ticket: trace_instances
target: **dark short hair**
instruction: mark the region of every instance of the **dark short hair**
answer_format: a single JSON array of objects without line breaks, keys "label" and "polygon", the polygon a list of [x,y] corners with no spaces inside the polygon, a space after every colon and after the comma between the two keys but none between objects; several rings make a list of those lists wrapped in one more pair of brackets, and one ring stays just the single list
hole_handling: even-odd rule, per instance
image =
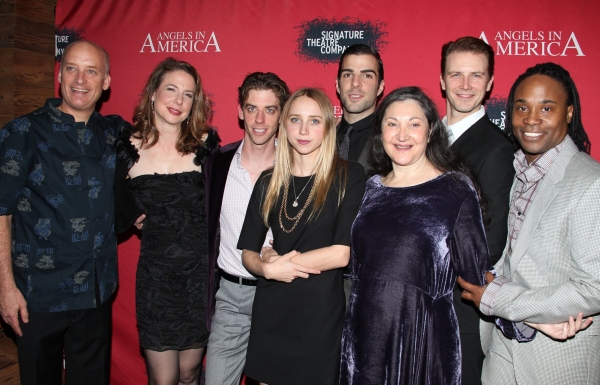
[{"label": "dark short hair", "polygon": [[450,54],[468,52],[476,54],[482,54],[487,58],[488,66],[488,73],[491,78],[494,74],[494,52],[491,46],[481,39],[469,36],[462,37],[454,41],[450,41],[442,46],[441,69],[442,76],[445,72],[447,59]]},{"label": "dark short hair", "polygon": [[270,72],[265,73],[261,72],[253,72],[246,76],[242,84],[238,89],[238,104],[242,107],[248,98],[251,90],[271,90],[279,100],[281,110],[290,95],[290,91],[286,83],[275,74]]},{"label": "dark short hair", "polygon": [[374,57],[377,62],[378,80],[378,84],[381,84],[381,81],[384,80],[384,71],[383,62],[377,50],[367,45],[363,44],[355,44],[350,46],[344,51],[339,60],[337,77],[338,81],[340,79],[343,68],[342,69],[344,59],[349,55],[370,55]]},{"label": "dark short hair", "polygon": [[568,71],[556,63],[548,62],[539,64],[529,68],[517,78],[510,91],[507,102],[506,115],[506,130],[510,140],[512,141],[516,148],[521,148],[513,135],[512,120],[512,112],[514,105],[514,97],[516,89],[525,79],[534,75],[539,75],[546,76],[558,82],[566,94],[566,102],[567,106],[573,106],[573,112],[571,120],[568,127],[568,134],[577,146],[580,151],[590,154],[591,150],[591,144],[582,124],[581,115],[580,97],[576,87]]}]

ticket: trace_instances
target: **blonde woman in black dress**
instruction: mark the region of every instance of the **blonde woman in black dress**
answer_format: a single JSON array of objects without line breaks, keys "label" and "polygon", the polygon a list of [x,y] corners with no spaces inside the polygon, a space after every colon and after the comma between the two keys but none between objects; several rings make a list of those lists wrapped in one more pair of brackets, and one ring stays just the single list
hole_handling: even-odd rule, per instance
[{"label": "blonde woman in black dress", "polygon": [[[243,250],[243,264],[259,278],[254,302],[252,323],[245,371],[248,376],[270,385],[335,384],[338,378],[341,333],[345,304],[342,280],[342,268],[348,264],[350,253],[350,229],[357,212],[365,187],[365,178],[362,166],[338,158],[336,148],[336,129],[331,102],[322,91],[304,87],[293,94],[284,107],[281,118],[276,162],[274,168],[263,173],[256,184],[248,208],[238,247]],[[280,255],[262,259],[260,254],[262,243],[269,228],[273,231],[274,240],[273,247]]]}]

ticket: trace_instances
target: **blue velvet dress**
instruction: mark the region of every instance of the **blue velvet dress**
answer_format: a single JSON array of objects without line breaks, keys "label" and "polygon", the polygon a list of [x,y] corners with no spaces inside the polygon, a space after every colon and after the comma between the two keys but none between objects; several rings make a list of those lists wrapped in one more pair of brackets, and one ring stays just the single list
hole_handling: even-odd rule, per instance
[{"label": "blue velvet dress", "polygon": [[474,189],[463,175],[446,173],[420,185],[401,188],[393,188],[382,185],[379,176],[372,177],[368,182],[359,213],[352,227],[351,252],[352,291],[346,313],[342,341],[341,384],[428,384],[461,384],[461,359],[458,321],[454,310],[452,294],[457,275],[476,285],[483,285],[486,270],[491,267],[478,199]]}]

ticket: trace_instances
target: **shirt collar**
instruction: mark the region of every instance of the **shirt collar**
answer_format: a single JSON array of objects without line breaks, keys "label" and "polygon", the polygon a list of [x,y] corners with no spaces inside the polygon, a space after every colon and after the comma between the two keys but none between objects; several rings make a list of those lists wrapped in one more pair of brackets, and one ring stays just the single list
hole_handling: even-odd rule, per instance
[{"label": "shirt collar", "polygon": [[448,125],[447,115],[443,120],[444,125],[449,129],[451,129],[455,139],[455,141],[465,132],[480,119],[485,116],[485,109],[483,105],[481,105],[479,110],[456,123],[452,125]]},{"label": "shirt collar", "polygon": [[563,141],[559,144],[538,157],[535,161],[528,165],[524,152],[522,150],[518,150],[515,154],[515,159],[513,163],[516,173],[517,178],[524,183],[534,183],[540,180],[548,171],[550,167],[559,154],[566,142],[567,135]]},{"label": "shirt collar", "polygon": [[[75,119],[73,115],[67,113],[60,110],[58,107],[62,104],[63,100],[62,98],[48,98],[44,107],[47,112],[52,116],[62,122],[70,122],[75,123]],[[94,110],[92,114],[88,120],[88,124],[96,118],[100,114]]]},{"label": "shirt collar", "polygon": [[[237,166],[241,168],[242,167],[241,165],[242,149],[244,145],[245,141],[244,138],[238,147],[235,153],[236,156]],[[277,148],[278,143],[278,139],[276,136],[275,141],[275,147]],[[274,160],[273,165],[275,165],[275,161]]]},{"label": "shirt collar", "polygon": [[350,126],[350,124],[353,128],[353,132],[359,132],[370,128],[372,123],[372,120],[374,116],[374,113],[352,124],[348,123],[343,117],[339,127],[345,131],[346,127]]}]

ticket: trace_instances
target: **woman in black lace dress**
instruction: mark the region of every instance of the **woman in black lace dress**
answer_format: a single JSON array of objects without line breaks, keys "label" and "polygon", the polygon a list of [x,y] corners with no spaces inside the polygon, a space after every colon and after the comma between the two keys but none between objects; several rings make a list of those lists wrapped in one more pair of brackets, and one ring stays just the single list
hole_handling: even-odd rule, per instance
[{"label": "woman in black lace dress", "polygon": [[197,71],[188,63],[168,58],[157,66],[150,76],[134,114],[134,129],[121,138],[119,161],[127,165],[130,190],[146,215],[142,225],[141,251],[136,278],[136,307],[140,344],[145,354],[150,384],[197,383],[208,337],[206,325],[207,239],[204,199],[205,194],[202,167],[203,160],[218,143],[218,136],[207,127],[208,106]]}]

